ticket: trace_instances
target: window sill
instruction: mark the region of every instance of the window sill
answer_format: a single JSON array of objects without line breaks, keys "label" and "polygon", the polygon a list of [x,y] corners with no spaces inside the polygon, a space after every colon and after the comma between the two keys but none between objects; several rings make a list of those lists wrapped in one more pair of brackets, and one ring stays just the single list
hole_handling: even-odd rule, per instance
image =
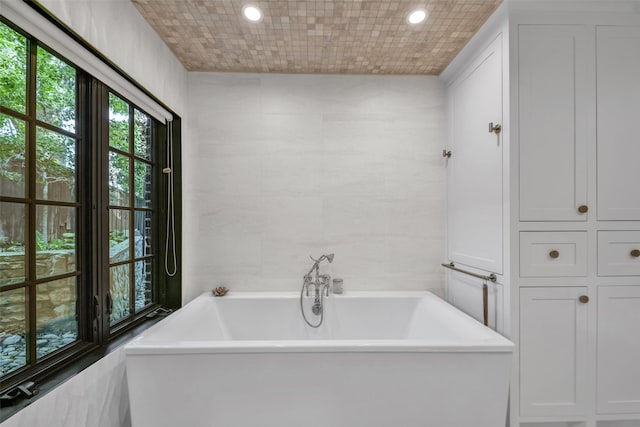
[{"label": "window sill", "polygon": [[119,335],[111,341],[105,346],[95,348],[74,362],[52,374],[43,380],[37,382],[39,393],[31,398],[22,400],[11,406],[0,407],[0,423],[1,423],[44,396],[61,384],[89,367],[153,325],[164,318],[164,316],[157,316],[148,319],[127,331]]}]

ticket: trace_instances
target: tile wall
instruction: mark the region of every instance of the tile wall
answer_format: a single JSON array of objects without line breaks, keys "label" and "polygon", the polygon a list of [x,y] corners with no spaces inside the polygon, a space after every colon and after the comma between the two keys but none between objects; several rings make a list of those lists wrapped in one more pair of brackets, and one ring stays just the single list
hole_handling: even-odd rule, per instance
[{"label": "tile wall", "polygon": [[124,349],[121,347],[62,384],[17,413],[1,424],[2,427],[131,427],[129,397],[126,379],[125,358]]},{"label": "tile wall", "polygon": [[345,289],[378,290],[407,289],[441,289],[444,227],[444,164],[441,157],[445,126],[443,93],[436,76],[361,76],[189,73],[188,123],[192,137],[184,159],[184,268],[187,300],[222,283],[233,290],[297,290],[310,263],[309,256],[335,252],[335,262],[326,269],[334,276],[344,277]]}]

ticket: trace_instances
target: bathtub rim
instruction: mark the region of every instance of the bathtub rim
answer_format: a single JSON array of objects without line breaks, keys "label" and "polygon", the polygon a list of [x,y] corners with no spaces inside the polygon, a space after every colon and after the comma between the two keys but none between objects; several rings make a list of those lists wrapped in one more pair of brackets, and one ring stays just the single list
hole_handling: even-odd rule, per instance
[{"label": "bathtub rim", "polygon": [[[215,353],[234,354],[257,353],[429,353],[513,353],[515,345],[505,337],[490,329],[482,331],[491,334],[489,338],[473,340],[380,339],[344,340],[233,340],[211,341],[176,340],[168,341],[145,341],[146,336],[175,316],[180,316],[184,309],[191,305],[202,303],[204,299],[299,299],[299,292],[276,292],[236,291],[219,298],[213,297],[210,292],[205,292],[192,300],[182,308],[145,331],[125,345],[126,355],[146,355],[198,354]],[[485,326],[463,312],[454,307],[430,291],[348,291],[341,295],[331,295],[330,298],[342,299],[359,298],[428,298],[438,304],[445,310],[450,310],[476,328]]]}]

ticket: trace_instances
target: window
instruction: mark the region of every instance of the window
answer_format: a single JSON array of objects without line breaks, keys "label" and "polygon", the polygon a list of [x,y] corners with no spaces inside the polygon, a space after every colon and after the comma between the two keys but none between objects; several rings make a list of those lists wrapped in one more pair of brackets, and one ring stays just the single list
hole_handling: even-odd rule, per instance
[{"label": "window", "polygon": [[0,359],[0,373],[4,375],[41,361],[62,348],[75,344],[79,338],[78,315],[76,308],[78,283],[83,280],[78,242],[78,226],[84,207],[78,189],[79,173],[78,145],[84,142],[78,130],[78,71],[46,49],[5,25],[0,23],[2,86],[0,125],[0,196],[0,240],[1,244],[0,305],[2,314],[0,338],[3,344]]},{"label": "window", "polygon": [[164,239],[165,229],[158,226],[167,216],[159,210],[166,191],[158,165],[165,159],[166,127],[122,96],[3,19],[0,23],[0,382],[0,391],[4,391],[27,379],[41,378],[134,325],[159,305],[179,306],[179,302],[168,300],[167,294],[176,295],[176,289],[167,291],[167,277],[159,272],[156,246]]},{"label": "window", "polygon": [[110,294],[112,298],[110,313],[110,323],[115,324],[146,307],[153,302],[152,274],[154,261],[152,239],[155,222],[153,190],[154,163],[152,145],[154,139],[152,133],[152,119],[113,93],[109,93],[109,136],[108,140],[109,176],[109,200],[108,204],[109,220],[109,272]]}]

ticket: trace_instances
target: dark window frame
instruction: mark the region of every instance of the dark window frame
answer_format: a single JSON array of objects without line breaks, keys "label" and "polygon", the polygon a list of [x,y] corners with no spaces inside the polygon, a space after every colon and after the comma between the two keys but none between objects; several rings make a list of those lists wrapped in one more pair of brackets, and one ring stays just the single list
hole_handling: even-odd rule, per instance
[{"label": "dark window frame", "polygon": [[[17,118],[25,123],[25,186],[23,198],[0,196],[0,201],[18,203],[25,205],[25,279],[21,282],[3,286],[1,291],[23,288],[27,297],[26,308],[27,365],[3,376],[0,394],[5,392],[23,381],[45,377],[46,373],[91,350],[94,344],[89,317],[89,292],[87,278],[91,271],[89,240],[80,238],[75,238],[76,264],[76,271],[40,278],[36,277],[36,214],[37,206],[50,206],[75,208],[77,212],[76,219],[76,234],[82,236],[81,230],[85,232],[90,219],[89,207],[91,202],[85,175],[81,171],[87,167],[91,155],[90,140],[86,125],[88,118],[86,107],[86,89],[90,76],[45,44],[2,17],[3,23],[27,39],[26,102],[24,114],[0,105],[0,112],[8,116]],[[38,284],[77,276],[76,295],[76,309],[78,338],[75,342],[53,351],[38,362],[36,341],[37,337],[36,294]],[[76,127],[74,133],[38,119],[36,105],[37,54],[39,47],[76,69],[76,103],[75,107]],[[36,137],[38,128],[45,129],[74,139],[76,146],[75,201],[53,201],[38,198],[36,192]]]},{"label": "dark window frame", "polygon": [[[80,205],[76,229],[77,237],[84,233],[85,238],[76,238],[78,274],[83,278],[77,288],[78,341],[52,353],[41,362],[5,375],[0,386],[1,394],[25,381],[31,380],[49,387],[98,360],[124,338],[129,338],[133,331],[139,331],[156,321],[149,321],[148,315],[161,306],[178,309],[181,304],[181,276],[169,277],[164,274],[164,266],[160,254],[164,236],[162,224],[166,221],[166,180],[161,172],[161,165],[166,164],[166,128],[146,113],[152,120],[155,149],[151,159],[155,164],[153,182],[153,206],[156,216],[152,233],[154,278],[153,283],[154,302],[127,317],[122,321],[110,326],[107,303],[109,296],[109,238],[107,205],[109,199],[108,180],[103,179],[108,172],[108,93],[113,92],[130,104],[130,111],[144,110],[109,88],[50,48],[1,16],[2,22],[28,39],[27,80],[27,103],[25,115],[1,106],[1,112],[25,121],[27,159],[26,164],[33,166],[35,159],[35,130],[37,126],[65,134],[69,133],[36,119],[35,109],[35,85],[29,90],[30,85],[35,83],[35,56],[39,45],[76,69],[76,128],[73,137],[76,141],[76,169],[82,172],[77,174],[75,203]],[[93,53],[165,108],[157,99],[49,13],[34,2],[27,2],[64,32]],[[181,180],[180,157],[181,134],[180,117],[174,114],[173,127],[174,171],[176,188],[180,188]],[[176,196],[176,224],[178,269],[180,268],[181,242],[181,198],[179,192]],[[30,285],[27,277],[23,283],[5,286],[3,290],[23,287],[29,290],[29,305],[35,303],[35,282]],[[25,400],[22,404],[1,409],[0,421],[31,402]],[[30,193],[35,196],[35,190],[25,188],[24,198],[2,197],[2,201],[24,203]],[[26,240],[35,253],[35,231],[30,226]],[[35,316],[29,316],[28,329],[35,332]],[[132,146],[130,164],[135,164],[135,151]],[[28,215],[30,223],[35,215],[35,209],[31,208]],[[28,186],[35,186],[34,179],[25,177]],[[36,351],[35,345],[29,344],[32,358]],[[37,205],[35,197],[24,206]],[[27,167],[31,175],[35,174],[34,167]],[[131,265],[135,265],[135,253],[132,253]],[[25,264],[36,262],[31,258],[25,260]],[[133,181],[131,191],[136,193]],[[36,271],[25,265],[26,270]],[[34,308],[30,307],[29,312],[34,313]],[[132,214],[137,209],[132,205]]]},{"label": "dark window frame", "polygon": [[[130,256],[127,260],[118,262],[110,262],[108,244],[103,253],[100,265],[102,282],[107,288],[105,309],[107,309],[103,329],[109,330],[108,338],[115,336],[130,328],[131,324],[145,317],[159,306],[159,291],[158,280],[160,264],[158,260],[160,252],[159,240],[163,235],[162,230],[159,226],[160,208],[158,201],[161,188],[159,184],[162,177],[159,159],[166,141],[166,125],[161,124],[142,109],[117,92],[103,84],[98,83],[98,89],[101,93],[98,108],[102,110],[101,117],[109,116],[109,95],[113,94],[128,104],[129,108],[128,152],[110,145],[109,132],[109,121],[105,119],[103,129],[107,131],[99,139],[101,153],[97,156],[102,160],[102,175],[98,182],[101,187],[99,204],[103,206],[100,229],[103,230],[103,239],[109,240],[109,213],[112,209],[129,212],[129,228],[130,232],[134,230],[135,212],[151,212],[155,214],[155,220],[152,224],[152,254],[136,257],[134,247],[135,243],[134,239],[130,239]],[[129,265],[130,285],[129,294],[130,314],[110,324],[110,306],[113,301],[109,291],[110,275],[110,267],[125,265]],[[110,153],[115,153],[127,157],[129,164],[129,197],[128,206],[112,205],[109,199],[108,174]],[[135,287],[133,271],[136,263],[149,258],[152,263],[151,267],[154,275],[152,286],[153,302],[139,310],[135,312]],[[152,187],[153,199],[151,208],[135,207],[135,167],[136,161],[152,166]],[[150,117],[152,140],[156,146],[152,146],[150,159],[145,159],[137,155],[134,148],[135,116],[136,110]]]}]

